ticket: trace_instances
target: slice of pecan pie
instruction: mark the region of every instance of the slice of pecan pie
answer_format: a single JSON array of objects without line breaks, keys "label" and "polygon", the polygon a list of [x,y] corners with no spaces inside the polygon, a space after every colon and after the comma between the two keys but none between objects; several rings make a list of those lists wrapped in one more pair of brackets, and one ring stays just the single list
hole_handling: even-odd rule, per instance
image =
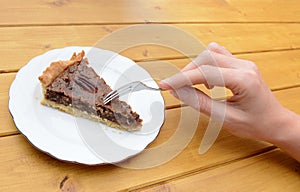
[{"label": "slice of pecan pie", "polygon": [[116,99],[105,105],[104,106],[102,98],[112,90],[101,77],[97,75],[95,71],[89,66],[87,58],[84,58],[84,50],[79,54],[74,53],[70,60],[53,62],[51,64],[43,73],[39,78],[41,83],[44,97],[41,103],[44,105],[61,110],[72,115],[82,117],[101,122],[111,127],[131,131],[140,130],[142,121],[137,113],[132,111],[131,107],[126,102]]}]

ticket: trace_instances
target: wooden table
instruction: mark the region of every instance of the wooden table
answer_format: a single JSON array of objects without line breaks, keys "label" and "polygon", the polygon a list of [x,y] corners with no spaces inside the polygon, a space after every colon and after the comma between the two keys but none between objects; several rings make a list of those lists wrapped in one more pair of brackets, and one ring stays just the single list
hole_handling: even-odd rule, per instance
[{"label": "wooden table", "polygon": [[[195,135],[184,150],[172,160],[157,167],[141,170],[125,169],[113,165],[93,166],[80,165],[59,161],[34,148],[17,130],[8,110],[8,90],[18,70],[32,58],[49,50],[69,46],[93,46],[99,39],[121,28],[135,24],[149,24],[156,23],[173,25],[193,35],[207,45],[210,41],[215,41],[227,47],[236,57],[248,59],[256,62],[266,82],[283,105],[300,114],[300,0],[229,0],[195,0],[185,1],[155,0],[151,1],[133,0],[114,0],[110,1],[100,0],[29,0],[25,1],[11,0],[0,3],[0,47],[1,51],[0,72],[0,163],[0,191],[193,191],[300,191],[300,164],[271,144],[238,138],[222,130],[214,146],[205,155],[199,155],[198,148],[209,119],[202,116]],[[143,45],[124,51],[120,53],[146,66],[145,61],[168,61],[181,68],[189,61],[178,52],[153,46]],[[174,132],[181,111],[188,107],[182,106],[166,92],[164,98],[166,102],[166,120],[157,139],[148,148],[164,143]]]}]

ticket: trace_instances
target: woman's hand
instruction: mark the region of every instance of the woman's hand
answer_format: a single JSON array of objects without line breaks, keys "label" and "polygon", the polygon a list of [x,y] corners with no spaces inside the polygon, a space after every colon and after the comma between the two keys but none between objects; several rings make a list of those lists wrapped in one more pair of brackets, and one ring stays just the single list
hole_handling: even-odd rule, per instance
[{"label": "woman's hand", "polygon": [[[177,74],[160,82],[160,87],[166,90],[170,90],[173,95],[187,104],[202,112],[215,118],[216,121],[224,119],[224,128],[236,136],[267,141],[279,146],[286,146],[287,138],[292,139],[297,139],[295,144],[298,148],[296,157],[300,160],[300,131],[299,116],[283,107],[277,100],[264,81],[256,66],[253,62],[236,58],[227,50],[223,47],[215,43],[211,43],[206,51],[202,52],[194,61],[190,63]],[[214,100],[201,91],[193,87],[191,87],[196,84],[203,84],[208,88],[212,88],[215,86],[222,86],[231,90],[234,95],[225,101],[218,101]],[[292,135],[298,133],[298,137]],[[285,148],[288,152],[292,153],[290,150]]]}]

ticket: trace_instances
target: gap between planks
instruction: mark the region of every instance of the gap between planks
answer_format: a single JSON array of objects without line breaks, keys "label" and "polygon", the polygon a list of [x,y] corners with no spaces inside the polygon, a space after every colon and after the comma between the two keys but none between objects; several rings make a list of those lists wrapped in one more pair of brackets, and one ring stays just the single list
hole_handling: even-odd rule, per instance
[{"label": "gap between planks", "polygon": [[[252,51],[236,52],[232,52],[233,55],[237,55],[250,54],[265,53],[278,52],[291,51],[295,51],[300,50],[300,47],[293,47],[289,48],[282,49],[266,50],[262,50]],[[196,55],[189,55],[189,56],[165,57],[159,57],[147,59],[131,59],[135,62],[141,62],[152,61],[169,60],[185,59],[190,58],[194,58],[198,56]],[[0,74],[7,73],[15,73],[19,71],[19,69],[9,69],[1,70],[0,68]]]},{"label": "gap between planks", "polygon": [[223,21],[217,22],[191,22],[193,21],[187,22],[158,22],[150,21],[147,21],[143,22],[125,22],[121,23],[115,22],[100,23],[95,22],[87,23],[62,23],[36,24],[31,24],[27,23],[21,24],[0,24],[0,27],[44,27],[63,26],[84,26],[84,25],[88,26],[95,25],[95,26],[102,25],[104,26],[109,25],[130,25],[149,24],[164,24],[166,25],[171,24],[169,25],[178,24],[300,24],[300,22],[296,21],[295,22],[291,21],[290,22],[276,21],[271,22],[267,21],[252,21],[254,22],[248,21],[231,21],[225,22],[227,21],[221,22]]},{"label": "gap between planks", "polygon": [[3,137],[13,136],[18,135],[21,133],[17,131],[12,131],[14,132],[9,132],[0,134],[0,139]]},{"label": "gap between planks", "polygon": [[[237,55],[250,54],[269,53],[274,52],[280,52],[291,51],[295,51],[300,50],[300,47],[293,47],[289,48],[282,49],[264,50],[250,51],[232,52],[233,55],[239,56]],[[161,57],[146,59],[132,59],[136,62],[154,61],[163,60],[174,60],[181,59],[194,58],[198,56],[196,55],[190,55],[188,56],[166,57]]]}]

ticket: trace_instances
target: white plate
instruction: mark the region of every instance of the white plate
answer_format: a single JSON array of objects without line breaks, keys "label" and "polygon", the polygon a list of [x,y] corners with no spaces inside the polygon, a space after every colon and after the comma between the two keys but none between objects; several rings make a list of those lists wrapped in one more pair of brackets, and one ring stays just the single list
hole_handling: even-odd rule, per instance
[{"label": "white plate", "polygon": [[120,98],[127,101],[143,120],[143,125],[141,131],[131,133],[107,127],[103,124],[80,118],[76,118],[70,115],[42,105],[40,103],[42,96],[40,85],[38,78],[49,64],[54,61],[69,59],[73,52],[85,51],[90,64],[99,75],[103,77],[106,81],[113,89],[132,81],[140,80],[152,86],[158,86],[147,72],[129,59],[119,55],[113,52],[92,47],[67,47],[65,48],[52,50],[34,58],[18,72],[14,81],[11,86],[9,94],[9,108],[18,129],[34,146],[50,155],[62,160],[92,165],[96,164],[115,163],[123,160],[139,153],[151,142],[155,139],[159,132],[160,128],[164,121],[164,102],[161,93],[156,91],[142,91],[133,93]]}]

